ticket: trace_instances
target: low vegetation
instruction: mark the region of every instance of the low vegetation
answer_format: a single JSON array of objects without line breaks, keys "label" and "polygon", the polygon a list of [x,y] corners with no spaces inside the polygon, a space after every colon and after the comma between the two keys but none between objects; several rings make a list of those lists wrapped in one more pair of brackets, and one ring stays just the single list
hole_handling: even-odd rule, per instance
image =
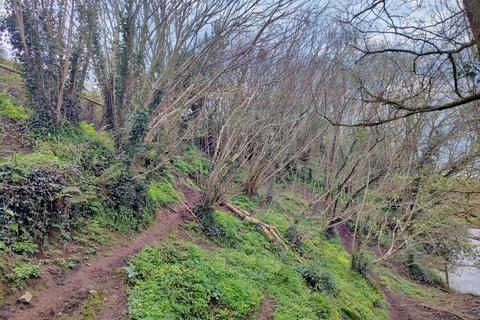
[{"label": "low vegetation", "polygon": [[39,277],[41,273],[41,269],[39,265],[29,263],[19,262],[13,265],[10,271],[3,276],[13,287],[13,289],[23,289],[26,285],[25,281],[30,278]]},{"label": "low vegetation", "polygon": [[[126,270],[130,284],[129,295],[129,314],[132,319],[223,319],[253,317],[258,313],[266,294],[275,301],[274,319],[339,319],[344,310],[360,319],[388,319],[388,309],[374,307],[374,302],[383,298],[376,288],[359,274],[349,270],[350,259],[337,240],[329,241],[320,235],[309,236],[305,241],[305,250],[301,255],[295,250],[286,250],[280,246],[272,243],[255,227],[224,211],[214,211],[209,220],[209,227],[207,231],[194,225],[197,234],[191,241],[175,240],[166,244],[148,247],[132,258]],[[293,213],[280,213],[275,205],[265,210],[255,206],[258,216],[268,221],[277,221],[284,232],[294,218]],[[315,218],[298,221],[299,227],[305,235],[312,235],[316,227]],[[206,235],[218,246],[211,251],[195,243]],[[292,197],[289,193],[280,203]]]},{"label": "low vegetation", "polygon": [[[34,142],[34,151],[30,153],[16,153],[0,159],[0,204],[0,233],[3,261],[2,270],[3,278],[13,289],[23,288],[27,279],[41,276],[41,267],[27,261],[38,261],[33,256],[41,250],[48,255],[49,248],[53,256],[57,246],[62,247],[62,243],[72,240],[85,248],[85,256],[94,253],[98,245],[105,245],[113,240],[106,229],[126,234],[141,230],[151,223],[158,208],[181,198],[181,193],[175,189],[172,178],[167,175],[157,175],[148,179],[132,180],[133,176],[115,153],[114,143],[107,133],[96,130],[91,124],[83,123],[78,127],[69,125],[32,132],[31,137]],[[43,260],[46,264],[50,261],[65,270],[76,269],[82,257],[74,255]]]}]

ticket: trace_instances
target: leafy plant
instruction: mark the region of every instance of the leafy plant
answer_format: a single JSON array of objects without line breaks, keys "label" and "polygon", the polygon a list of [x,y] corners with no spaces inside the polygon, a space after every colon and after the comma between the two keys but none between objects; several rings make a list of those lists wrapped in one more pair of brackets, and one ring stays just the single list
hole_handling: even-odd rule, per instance
[{"label": "leafy plant", "polygon": [[37,252],[38,250],[38,246],[37,244],[30,241],[14,241],[11,246],[12,251],[22,254],[33,254]]},{"label": "leafy plant", "polygon": [[56,258],[54,262],[63,269],[65,270],[72,269],[76,268],[79,264],[80,261],[78,257],[76,256],[70,256],[72,257],[64,258]]},{"label": "leafy plant", "polygon": [[329,295],[333,295],[336,291],[337,290],[337,286],[335,280],[331,274],[331,273],[324,271],[319,274],[319,278],[318,287],[320,291],[324,292]]},{"label": "leafy plant", "polygon": [[39,266],[35,264],[27,263],[16,263],[13,267],[10,272],[5,275],[5,279],[11,283],[14,288],[23,288],[25,285],[25,280],[31,278],[35,278],[40,276],[41,270]]},{"label": "leafy plant", "polygon": [[303,252],[303,244],[302,237],[299,231],[294,226],[290,226],[285,232],[285,239],[293,246],[295,250],[299,252]]},{"label": "leafy plant", "polygon": [[83,249],[83,253],[87,255],[93,254],[97,252],[97,248],[95,247],[86,247]]},{"label": "leafy plant", "polygon": [[367,257],[363,253],[355,252],[352,255],[352,260],[351,264],[352,270],[353,270],[365,276],[366,275],[368,270],[369,264]]},{"label": "leafy plant", "polygon": [[320,272],[318,264],[311,263],[311,264],[304,265],[299,268],[299,272],[308,285],[314,290],[318,290],[325,293],[329,295],[333,295],[337,288],[336,283],[332,275],[326,271]]}]

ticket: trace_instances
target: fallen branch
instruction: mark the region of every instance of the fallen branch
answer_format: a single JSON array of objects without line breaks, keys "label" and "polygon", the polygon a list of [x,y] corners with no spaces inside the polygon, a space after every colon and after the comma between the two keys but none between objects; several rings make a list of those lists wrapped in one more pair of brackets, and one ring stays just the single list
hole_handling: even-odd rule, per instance
[{"label": "fallen branch", "polygon": [[227,202],[223,202],[222,205],[224,206],[232,212],[242,219],[247,221],[252,224],[260,227],[267,238],[272,242],[282,241],[282,238],[276,227],[265,223],[255,218],[249,213],[237,207],[232,204]]}]

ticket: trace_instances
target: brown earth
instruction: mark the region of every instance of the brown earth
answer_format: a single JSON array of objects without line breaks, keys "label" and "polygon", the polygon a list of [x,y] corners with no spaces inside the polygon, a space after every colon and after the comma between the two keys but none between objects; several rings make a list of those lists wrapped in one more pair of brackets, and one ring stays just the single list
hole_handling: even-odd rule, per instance
[{"label": "brown earth", "polygon": [[[178,204],[159,213],[153,225],[133,238],[112,248],[96,259],[79,267],[77,271],[72,272],[59,280],[55,281],[55,277],[49,277],[44,287],[31,290],[34,297],[31,304],[26,306],[18,304],[5,307],[0,312],[0,319],[23,320],[37,320],[67,318],[69,315],[80,314],[86,299],[92,290],[105,293],[101,308],[95,314],[94,319],[109,320],[115,320],[126,319],[127,313],[127,300],[125,284],[122,270],[127,264],[129,257],[136,253],[146,245],[153,244],[163,240],[184,221],[192,217],[191,213],[185,205]],[[199,192],[184,186],[178,188],[184,193],[186,205],[193,207],[199,198]]]},{"label": "brown earth", "polygon": [[257,320],[272,320],[275,307],[275,301],[271,299],[268,295],[265,295],[263,302],[258,315]]}]

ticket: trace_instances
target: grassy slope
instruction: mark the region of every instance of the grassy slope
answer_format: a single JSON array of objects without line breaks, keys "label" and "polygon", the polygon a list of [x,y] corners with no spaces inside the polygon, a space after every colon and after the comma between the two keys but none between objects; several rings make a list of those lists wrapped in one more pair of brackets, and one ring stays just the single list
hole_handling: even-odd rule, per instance
[{"label": "grassy slope", "polygon": [[[270,208],[261,209],[254,202],[244,198],[236,199],[244,207],[248,206],[258,218],[276,225],[282,233],[296,221],[295,227],[307,238],[303,241],[301,253],[291,249],[285,249],[269,243],[259,230],[228,213],[217,211],[213,214],[215,225],[220,231],[214,239],[216,245],[213,251],[189,241],[177,239],[170,243],[146,248],[132,258],[127,271],[131,284],[129,292],[129,312],[132,319],[227,319],[254,318],[259,311],[266,293],[275,301],[274,319],[388,319],[388,310],[373,305],[385,305],[382,296],[370,282],[350,270],[350,258],[342,248],[338,239],[327,241],[319,233],[316,219],[296,217],[305,203],[293,194],[284,192]],[[333,294],[311,289],[305,282],[299,272],[300,267],[313,264],[319,273],[327,273],[334,279],[337,289]],[[204,235],[194,226],[190,231],[205,242]]]},{"label": "grassy slope", "polygon": [[[126,171],[125,166],[116,159],[113,141],[106,132],[96,131],[92,124],[82,123],[79,127],[69,126],[56,128],[43,135],[21,133],[23,137],[32,141],[32,151],[27,153],[13,153],[0,158],[0,169],[2,176],[13,180],[21,187],[34,189],[30,184],[30,177],[40,170],[45,170],[65,178],[66,184],[59,194],[65,197],[68,204],[74,208],[70,221],[63,221],[66,225],[56,225],[54,229],[48,225],[42,226],[43,221],[36,221],[33,225],[56,231],[43,240],[35,238],[32,232],[24,231],[16,220],[1,226],[0,251],[0,279],[5,285],[0,284],[0,299],[12,293],[16,290],[25,288],[29,278],[41,277],[41,266],[54,263],[64,269],[73,269],[78,263],[99,250],[107,247],[122,234],[128,234],[141,230],[152,221],[157,208],[176,200],[178,195],[173,189],[167,177],[159,176],[144,182],[145,204],[138,212],[134,211],[127,204],[114,205],[109,190],[109,185],[118,180]],[[15,121],[21,124],[29,115],[24,108],[13,103],[11,99],[0,94],[0,121],[5,120]],[[33,211],[39,201],[33,191],[30,199],[27,195],[12,195],[30,203]],[[131,197],[131,190],[125,190],[118,198]],[[0,193],[10,187],[0,183]],[[7,211],[16,216],[15,212],[7,208]],[[0,129],[0,142],[4,135]],[[19,232],[6,232],[11,229]]]}]

